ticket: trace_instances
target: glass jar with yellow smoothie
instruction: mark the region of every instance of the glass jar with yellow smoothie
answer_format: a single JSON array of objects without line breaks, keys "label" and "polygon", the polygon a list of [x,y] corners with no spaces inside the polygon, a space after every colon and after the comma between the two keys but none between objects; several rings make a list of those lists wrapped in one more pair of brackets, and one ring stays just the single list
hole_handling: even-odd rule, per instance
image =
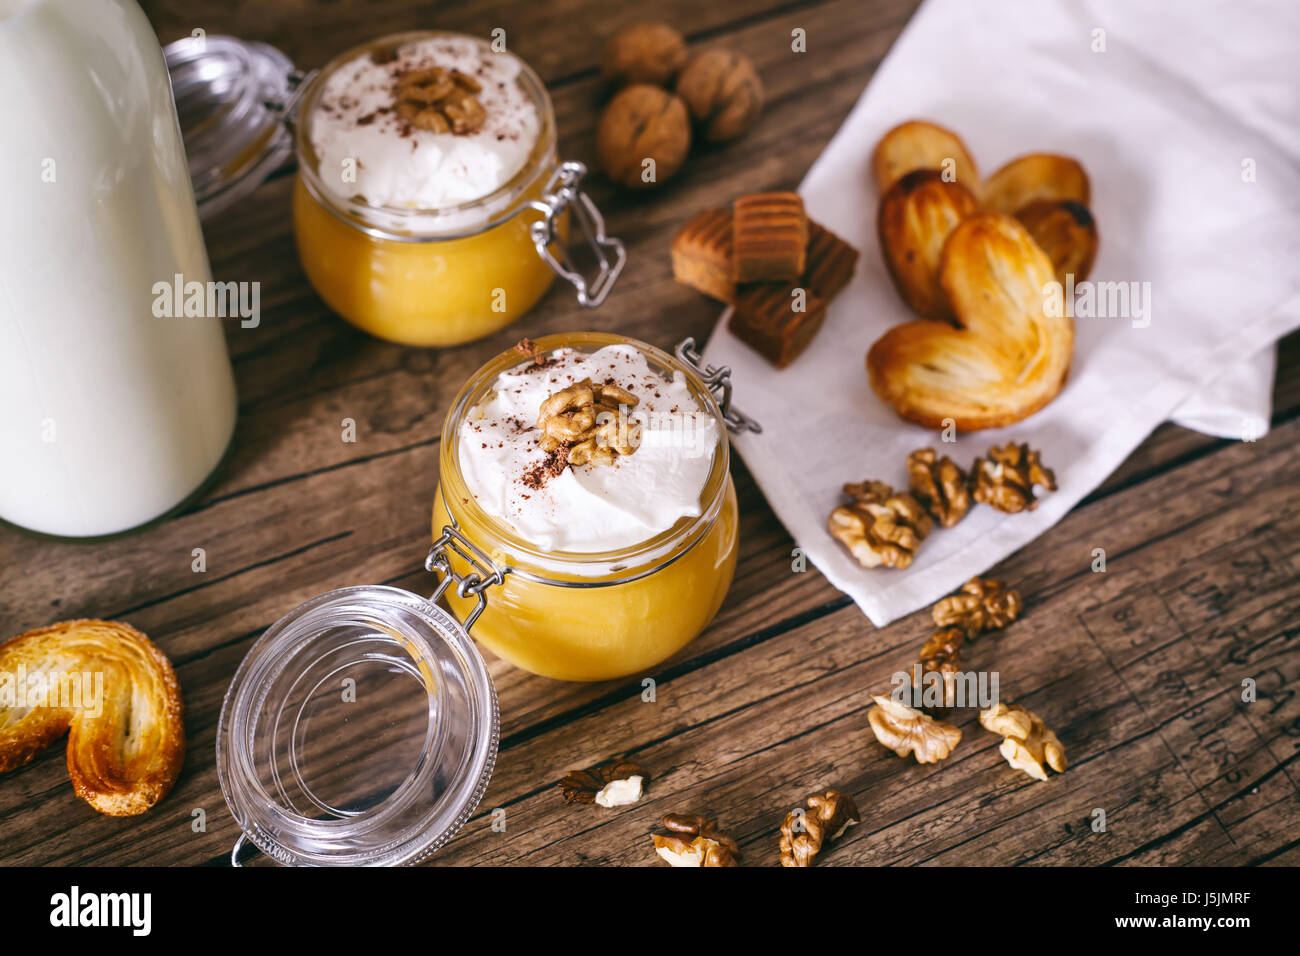
[{"label": "glass jar with yellow smoothie", "polygon": [[[297,158],[291,215],[300,259],[308,279],[326,303],[347,320],[377,337],[415,346],[450,346],[483,337],[513,322],[536,304],[558,275],[575,286],[579,303],[590,308],[603,303],[624,264],[623,243],[605,235],[603,218],[581,187],[585,166],[557,158],[554,109],[538,75],[513,53],[485,39],[444,31],[416,31],[383,37],[343,52],[320,70],[303,73],[276,48],[231,37],[198,35],[168,45],[166,54],[201,216],[213,215],[248,195],[291,156]],[[571,235],[588,249],[590,262],[579,266],[568,246]]]},{"label": "glass jar with yellow smoothie", "polygon": [[[554,110],[538,75],[514,54],[473,36],[424,30],[385,37],[340,54],[311,80],[297,105],[296,142],[299,168],[293,196],[294,229],[302,265],[312,285],[331,308],[366,332],[391,341],[420,346],[454,345],[489,335],[520,317],[540,299],[558,274],[575,284],[581,304],[593,307],[603,301],[623,264],[623,244],[606,236],[599,211],[581,189],[582,164],[557,162]],[[571,220],[590,245],[600,269],[590,284],[576,269],[566,247]]]},{"label": "glass jar with yellow smoothie", "polygon": [[720,408],[710,386],[722,388],[716,376],[703,381],[689,360],[619,335],[572,333],[548,337],[496,358],[477,372],[459,394],[444,424],[429,567],[442,574],[440,593],[479,644],[513,664],[534,673],[563,680],[594,681],[641,673],[676,653],[704,629],[720,608],[733,576],[737,550],[737,504],[729,469],[728,424],[747,421]]}]

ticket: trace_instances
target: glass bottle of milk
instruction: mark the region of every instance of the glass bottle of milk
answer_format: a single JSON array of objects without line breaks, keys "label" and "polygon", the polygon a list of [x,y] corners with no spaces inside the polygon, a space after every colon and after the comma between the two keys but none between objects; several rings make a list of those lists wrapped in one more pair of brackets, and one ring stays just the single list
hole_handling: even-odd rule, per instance
[{"label": "glass bottle of milk", "polygon": [[0,519],[30,530],[57,536],[84,537],[119,533],[167,513],[196,492],[219,463],[233,434],[236,412],[235,389],[220,317],[189,315],[155,287],[211,280],[164,58],[150,25],[134,0],[0,0],[0,93],[4,101],[0,137],[0,500]]}]

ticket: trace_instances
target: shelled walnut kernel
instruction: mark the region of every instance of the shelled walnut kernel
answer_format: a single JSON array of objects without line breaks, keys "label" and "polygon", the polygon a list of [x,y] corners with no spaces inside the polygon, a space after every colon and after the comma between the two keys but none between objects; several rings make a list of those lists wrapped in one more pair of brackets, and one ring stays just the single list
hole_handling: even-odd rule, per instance
[{"label": "shelled walnut kernel", "polygon": [[956,727],[934,719],[924,713],[897,702],[887,695],[872,695],[876,705],[868,713],[868,719],[874,734],[881,743],[901,757],[913,753],[918,763],[935,763],[948,757],[961,738],[961,731]]}]

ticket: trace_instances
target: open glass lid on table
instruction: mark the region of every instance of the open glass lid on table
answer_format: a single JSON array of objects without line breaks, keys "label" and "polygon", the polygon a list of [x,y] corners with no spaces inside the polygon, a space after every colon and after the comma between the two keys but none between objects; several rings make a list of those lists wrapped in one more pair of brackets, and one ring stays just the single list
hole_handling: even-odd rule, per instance
[{"label": "open glass lid on table", "polygon": [[[497,754],[498,716],[495,690],[475,640],[517,666],[552,678],[597,680],[641,672],[671,656],[703,630],[724,599],[735,567],[738,520],[728,458],[728,429],[759,427],[731,407],[727,369],[700,369],[689,339],[672,355],[623,336],[570,332],[500,355],[472,376],[448,416],[444,430],[441,484],[433,506],[435,536],[424,566],[441,578],[429,598],[387,586],[345,587],[306,602],[272,625],[252,646],[227,691],[218,728],[217,757],[220,785],[242,833],[232,859],[250,842],[273,860],[286,865],[391,865],[420,862],[453,836],[482,799]],[[617,402],[610,425],[589,401],[591,422],[568,406],[582,404],[595,376],[602,406]],[[518,472],[496,500],[481,498],[481,477]],[[489,454],[487,429],[501,431],[499,454]],[[537,426],[537,403],[555,413]],[[511,409],[533,408],[527,422]],[[576,505],[586,517],[570,523]]]},{"label": "open glass lid on table", "polygon": [[[345,51],[318,71],[302,74],[278,49],[225,36],[200,36],[173,42],[165,50],[201,215],[209,215],[238,201],[294,157],[297,169],[292,200],[294,231],[304,272],[322,299],[344,318],[375,336],[409,345],[440,346],[459,344],[491,334],[528,312],[559,275],[574,285],[579,303],[592,308],[604,302],[626,259],[623,244],[605,235],[603,217],[580,186],[586,171],[581,163],[558,161],[554,110],[544,85],[529,66],[513,54],[476,37],[442,31],[419,31],[387,36]],[[583,276],[566,243],[574,223],[594,262],[592,276]]]},{"label": "open glass lid on table", "polygon": [[238,866],[247,840],[272,859],[284,865],[399,865],[420,862],[450,839],[479,804],[495,762],[499,730],[496,694],[483,660],[462,626],[433,602],[401,589],[376,585],[331,591],[296,608],[267,630],[242,662],[225,696],[217,738],[217,768],[224,796],[242,832],[231,859]]}]

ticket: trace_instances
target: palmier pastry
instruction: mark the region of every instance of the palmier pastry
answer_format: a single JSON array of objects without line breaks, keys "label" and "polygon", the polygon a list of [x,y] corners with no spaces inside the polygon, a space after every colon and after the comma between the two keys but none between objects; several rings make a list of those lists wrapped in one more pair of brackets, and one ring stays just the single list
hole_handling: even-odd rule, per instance
[{"label": "palmier pastry", "polygon": [[1041,200],[1072,200],[1085,206],[1090,203],[1090,186],[1088,177],[1082,165],[1074,159],[1056,154],[1036,153],[1019,157],[1010,161],[993,173],[983,184],[982,197],[985,208],[991,211],[1013,215],[1031,203]]},{"label": "palmier pastry", "polygon": [[885,134],[877,145],[872,156],[872,173],[879,193],[883,195],[892,185],[908,173],[918,169],[931,169],[950,173],[948,179],[958,181],[974,193],[979,190],[979,179],[976,165],[960,137],[955,133],[936,124],[921,120],[911,120],[898,125]]},{"label": "palmier pastry", "polygon": [[978,210],[978,204],[972,193],[960,183],[945,181],[937,170],[917,169],[906,174],[890,187],[880,201],[877,222],[880,245],[889,273],[902,298],[918,315],[928,318],[946,318],[952,313],[940,286],[939,277],[941,256],[946,240],[958,223]]},{"label": "palmier pastry", "polygon": [[1088,208],[1077,200],[1063,199],[1050,200],[1044,199],[1032,202],[1018,210],[1015,214],[1052,261],[1056,269],[1058,281],[1065,287],[1069,275],[1076,284],[1087,279],[1097,252],[1099,241],[1095,220]]},{"label": "palmier pastry", "polygon": [[951,233],[944,248],[940,269],[940,285],[953,310],[954,323],[928,320],[908,321],[889,330],[869,349],[866,366],[873,390],[904,418],[927,427],[943,427],[948,418],[962,431],[1001,426],[1020,420],[1047,404],[1059,392],[1069,368],[1073,346],[1073,319],[1047,314],[1044,287],[1055,280],[1054,265],[1020,222],[1009,216],[982,212],[961,222]]},{"label": "palmier pastry", "polygon": [[76,793],[99,812],[116,817],[146,812],[168,793],[180,772],[185,745],[179,684],[167,657],[143,634],[125,623],[96,620],[74,620],[27,632],[0,645],[0,773],[25,764],[67,732],[67,766]]}]

